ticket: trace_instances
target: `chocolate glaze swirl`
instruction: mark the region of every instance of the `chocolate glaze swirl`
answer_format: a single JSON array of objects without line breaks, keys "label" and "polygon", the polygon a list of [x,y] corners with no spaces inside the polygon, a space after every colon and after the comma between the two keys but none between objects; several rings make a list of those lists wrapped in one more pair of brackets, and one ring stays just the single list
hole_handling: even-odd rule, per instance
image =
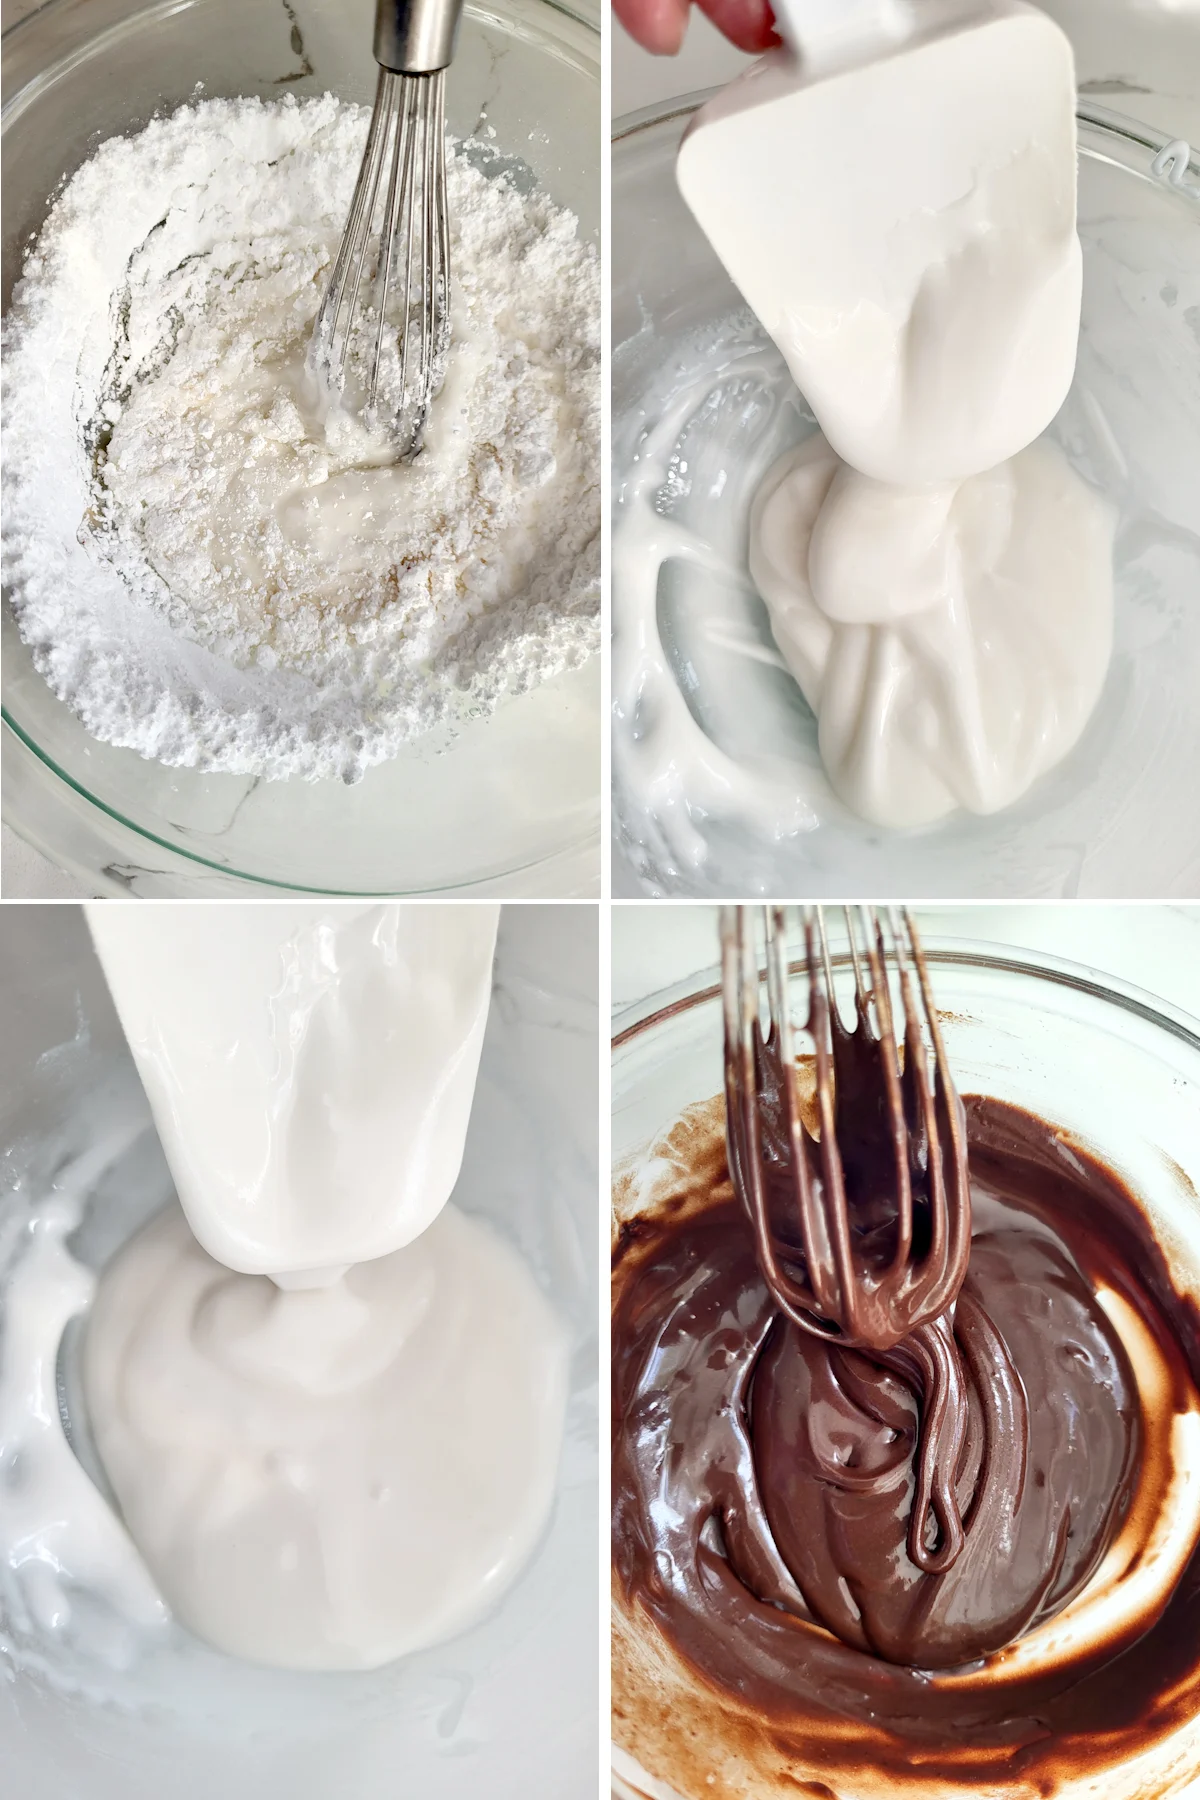
[{"label": "chocolate glaze swirl", "polygon": [[[851,1030],[814,985],[809,1034],[830,1044],[833,1078],[829,1117],[843,1192],[846,1228],[860,1287],[858,1336],[794,1307],[771,1269],[776,1261],[785,1279],[796,1273],[818,1292],[810,1271],[812,1247],[803,1240],[793,1163],[802,1158],[813,1195],[827,1201],[814,1059],[805,1056],[798,1067],[784,1063],[777,1026],[756,1052],[763,1213],[757,1220],[758,1260],[767,1288],[785,1317],[821,1342],[844,1338],[907,1383],[917,1407],[915,1474],[907,1525],[907,1557],[928,1575],[947,1571],[963,1551],[968,1524],[961,1473],[971,1431],[979,1458],[992,1457],[991,1431],[1003,1421],[1011,1424],[1021,1405],[1019,1383],[1002,1349],[990,1382],[992,1404],[971,1411],[953,1311],[970,1252],[971,1224],[964,1113],[956,1091],[937,1080],[926,1104],[925,1052],[914,1015],[907,1005],[906,1053],[896,1086],[905,1126],[903,1163],[910,1204],[910,1250],[906,1256],[899,1225],[897,1146],[889,1100],[888,1053],[870,1025],[860,992]],[[749,1150],[727,1116],[727,1150],[735,1187],[753,1227],[757,1219],[744,1164]],[[923,1316],[917,1301],[932,1279],[942,1296],[931,1316]],[[727,1107],[736,1090],[735,1059],[726,1038]],[[934,1164],[942,1211],[940,1231],[934,1225]],[[788,1131],[789,1104],[799,1111],[796,1141]],[[825,1282],[836,1290],[831,1264]]]},{"label": "chocolate glaze swirl", "polygon": [[[649,1624],[659,1645],[700,1679],[731,1732],[753,1740],[778,1766],[807,1771],[867,1768],[983,1785],[1025,1772],[1047,1793],[1064,1772],[1104,1765],[1170,1730],[1200,1707],[1200,1555],[1194,1553],[1171,1597],[1139,1622],[1078,1653],[993,1677],[989,1655],[1061,1610],[1091,1577],[1143,1485],[1165,1489],[1161,1432],[1148,1436],[1128,1359],[1095,1290],[1110,1289],[1142,1319],[1169,1374],[1166,1407],[1194,1408],[1200,1341],[1196,1309],[1177,1295],[1140,1211],[1114,1175],[1048,1125],[997,1102],[968,1101],[975,1237],[954,1325],[970,1419],[953,1475],[968,1529],[964,1551],[951,1568],[931,1574],[913,1564],[905,1543],[917,1478],[919,1370],[823,1344],[785,1322],[760,1279],[749,1230],[726,1178],[718,1112],[694,1118],[676,1192],[624,1228],[615,1257],[613,1339],[613,1556],[624,1645]],[[683,1784],[687,1736],[681,1717],[658,1721],[619,1649],[613,1672],[617,1735],[637,1754],[671,1744],[671,1765],[656,1771]]]}]

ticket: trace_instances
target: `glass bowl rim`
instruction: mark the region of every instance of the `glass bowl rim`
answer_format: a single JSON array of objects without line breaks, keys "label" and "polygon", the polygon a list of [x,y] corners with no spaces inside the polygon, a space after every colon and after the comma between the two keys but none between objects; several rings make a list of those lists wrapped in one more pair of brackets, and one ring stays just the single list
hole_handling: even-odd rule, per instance
[{"label": "glass bowl rim", "polygon": [[[252,873],[175,843],[93,793],[36,742],[8,708],[0,702],[0,722],[43,769],[83,803],[85,819],[94,810],[186,866],[196,866],[261,888],[352,899],[377,891],[373,888],[345,889],[284,880],[278,876]],[[596,827],[592,824],[551,851],[479,877],[475,874],[432,890],[418,887],[396,891],[398,896],[477,891],[481,882],[509,882],[579,854],[597,839]],[[63,62],[84,54],[115,27],[103,24],[72,49],[64,49],[6,97],[0,112],[0,132],[25,105],[29,87],[36,87]],[[19,34],[23,42],[35,26],[53,25],[58,16],[79,8],[79,0],[43,0],[41,4],[0,31],[0,43],[7,48]],[[189,9],[205,0],[149,0],[143,5],[131,4],[119,30],[131,29],[154,14],[163,19]],[[559,15],[595,38],[598,50],[603,36],[599,22],[568,0],[535,0],[535,4]],[[464,13],[482,21],[502,20],[503,14],[485,0],[465,0]]]},{"label": "glass bowl rim", "polygon": [[[52,22],[57,15],[79,6],[79,0],[41,0],[41,4],[0,30],[0,43],[9,43],[19,35],[24,36],[35,23]],[[597,19],[568,0],[539,0],[540,4],[581,26],[598,38],[603,34]],[[133,19],[144,13],[156,12],[166,17],[186,9],[204,0],[145,0],[145,5],[130,9],[129,18]],[[496,17],[486,0],[465,0],[464,11],[477,17]]]},{"label": "glass bowl rim", "polygon": [[[1192,148],[1185,140],[1077,95],[1076,121],[1096,141],[1080,145],[1088,154],[1104,158],[1106,146],[1110,153],[1107,157],[1132,173],[1151,178],[1165,190],[1200,209],[1200,186],[1190,188],[1182,184],[1184,173],[1200,178],[1200,147]],[[611,142],[613,146],[629,142],[656,127],[691,116],[723,88],[719,84],[648,105],[617,117],[612,123]],[[1171,174],[1153,166],[1161,161],[1171,166]],[[1187,161],[1182,167],[1177,159],[1181,151],[1187,151]],[[1146,167],[1145,152],[1151,152],[1151,168]],[[47,4],[57,4],[61,0],[47,0]]]},{"label": "glass bowl rim", "polygon": [[[255,874],[178,845],[130,819],[107,802],[94,795],[43,751],[11,716],[6,707],[0,705],[0,721],[39,764],[85,804],[186,865],[212,870],[216,874],[274,892],[342,899],[374,897],[384,891],[377,887],[341,888],[290,881],[277,875]],[[596,830],[590,828],[548,853],[482,876],[475,875],[431,889],[420,887],[386,889],[388,898],[421,899],[460,893],[483,898],[488,884],[513,881],[522,876],[542,871],[585,850],[596,841]],[[60,866],[56,852],[26,838],[20,827],[6,817],[4,823],[44,857]],[[75,871],[79,866],[73,860],[68,866]]]},{"label": "glass bowl rim", "polygon": [[[992,942],[921,932],[921,943],[930,967],[980,969],[1016,976],[1078,992],[1153,1025],[1200,1056],[1200,1018],[1124,979],[1040,950],[1008,949]],[[721,996],[720,967],[714,964],[619,1009],[613,1016],[612,1053],[672,1019]],[[850,951],[830,947],[834,968],[850,967]],[[804,962],[796,957],[787,964],[789,977],[804,973]]]}]

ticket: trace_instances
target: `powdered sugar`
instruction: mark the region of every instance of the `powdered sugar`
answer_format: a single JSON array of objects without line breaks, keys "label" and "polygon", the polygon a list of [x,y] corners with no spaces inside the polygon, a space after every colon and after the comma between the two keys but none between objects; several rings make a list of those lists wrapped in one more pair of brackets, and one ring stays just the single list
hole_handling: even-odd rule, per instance
[{"label": "powdered sugar", "polygon": [[379,445],[347,421],[322,426],[302,370],[308,334],[348,204],[365,131],[365,113],[328,97],[314,102],[204,101],[102,147],[65,187],[28,262],[9,322],[6,546],[15,612],[42,674],[96,736],[172,764],[274,776],[355,776],[433,725],[484,709],[588,658],[598,645],[598,265],[568,213],[485,172],[462,146],[449,158],[454,346],[421,456],[410,466],[382,463]]}]

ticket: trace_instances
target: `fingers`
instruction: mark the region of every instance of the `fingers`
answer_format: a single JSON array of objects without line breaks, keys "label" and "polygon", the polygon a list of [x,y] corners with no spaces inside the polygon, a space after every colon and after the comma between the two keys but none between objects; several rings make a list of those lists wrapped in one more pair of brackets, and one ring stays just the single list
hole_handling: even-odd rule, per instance
[{"label": "fingers", "polygon": [[623,26],[642,47],[656,55],[674,55],[681,47],[687,26],[688,0],[613,0],[613,9]]},{"label": "fingers", "polygon": [[[613,0],[614,11],[627,31],[644,48],[656,54],[671,55],[680,50],[686,30],[689,0]],[[696,0],[715,26],[738,48],[756,55],[780,43],[769,0]]]},{"label": "fingers", "polygon": [[749,53],[758,54],[781,43],[768,0],[697,0],[698,4],[714,25],[738,48]]}]

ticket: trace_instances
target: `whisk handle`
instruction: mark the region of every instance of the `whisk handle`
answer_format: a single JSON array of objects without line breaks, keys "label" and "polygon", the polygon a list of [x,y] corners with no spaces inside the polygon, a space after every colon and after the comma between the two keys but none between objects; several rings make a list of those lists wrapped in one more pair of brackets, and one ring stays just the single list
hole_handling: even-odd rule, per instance
[{"label": "whisk handle", "polygon": [[404,74],[431,74],[448,66],[452,60],[463,0],[377,0],[374,46],[375,60],[385,69]]}]

